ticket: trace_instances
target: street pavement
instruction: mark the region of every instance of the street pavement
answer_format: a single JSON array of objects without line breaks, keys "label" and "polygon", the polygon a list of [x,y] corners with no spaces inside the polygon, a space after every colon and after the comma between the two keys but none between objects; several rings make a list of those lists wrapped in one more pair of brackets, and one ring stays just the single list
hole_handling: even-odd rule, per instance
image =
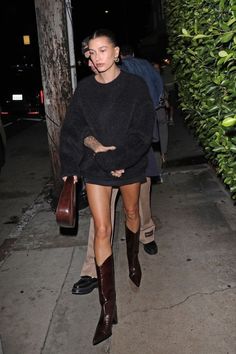
[{"label": "street pavement", "polygon": [[[19,230],[22,225],[26,223],[36,208],[37,203],[35,202],[45,185],[50,179],[50,163],[48,149],[46,125],[44,121],[38,121],[34,124],[29,126],[16,134],[12,136],[7,130],[8,136],[6,150],[6,162],[1,172],[0,177],[0,246],[6,240],[13,237],[12,233],[16,234],[16,225]],[[1,249],[0,251],[0,259],[1,257]],[[16,123],[18,128],[19,123]]]},{"label": "street pavement", "polygon": [[[71,295],[72,284],[78,279],[86,252],[90,214],[89,207],[79,212],[78,232],[76,236],[64,236],[60,234],[48,198],[50,166],[47,154],[45,126],[41,123],[29,129],[28,135],[38,136],[31,143],[32,154],[25,148],[21,151],[20,144],[27,144],[26,140],[10,142],[9,150],[13,160],[17,156],[24,166],[24,174],[20,173],[20,165],[14,173],[10,162],[0,180],[0,197],[6,184],[9,188],[4,203],[0,202],[0,210],[9,209],[1,217],[1,227],[5,228],[6,234],[4,241],[5,249],[0,262],[0,353],[7,354],[88,354],[99,353],[122,354],[236,354],[236,346],[236,209],[229,194],[211,166],[205,161],[202,150],[191,132],[184,126],[182,116],[176,111],[174,125],[169,127],[168,159],[163,172],[164,183],[152,185],[152,214],[157,227],[156,238],[159,248],[159,255],[148,255],[140,244],[140,259],[143,275],[140,289],[136,289],[129,280],[124,237],[124,223],[121,199],[117,204],[115,234],[113,247],[117,293],[118,323],[113,329],[113,335],[106,341],[96,346],[92,346],[92,340],[100,312],[97,289],[85,296]],[[10,200],[10,185],[16,189],[15,183],[5,180],[13,173],[28,177],[34,168],[34,178],[27,178],[27,185],[19,180],[18,196],[14,195],[13,207]],[[4,223],[12,215],[18,215],[17,223],[8,229]],[[24,152],[28,161],[23,157]],[[28,207],[22,209],[23,204]]]}]

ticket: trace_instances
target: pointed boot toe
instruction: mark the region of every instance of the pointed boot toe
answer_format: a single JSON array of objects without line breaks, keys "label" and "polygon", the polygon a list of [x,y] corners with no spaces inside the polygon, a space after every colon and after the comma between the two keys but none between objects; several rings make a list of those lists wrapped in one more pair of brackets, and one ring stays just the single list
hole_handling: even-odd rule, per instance
[{"label": "pointed boot toe", "polygon": [[115,289],[114,270],[113,257],[111,254],[104,262],[101,266],[96,265],[97,274],[98,278],[99,300],[101,305],[101,312],[100,317],[98,322],[93,340],[93,345],[97,345],[108,338],[112,335],[112,325],[117,323],[117,319],[116,296]]},{"label": "pointed boot toe", "polygon": [[93,345],[96,345],[100,343],[109,338],[112,334],[111,328],[108,332],[107,332],[102,329],[104,328],[101,328],[98,326],[95,332],[95,334],[93,340]]},{"label": "pointed boot toe", "polygon": [[130,230],[129,230],[126,225],[126,238],[127,250],[127,254],[129,269],[129,276],[132,282],[138,287],[140,286],[141,280],[142,275],[141,268],[138,257],[139,249],[139,236],[140,232],[139,230],[135,233]]},{"label": "pointed boot toe", "polygon": [[135,271],[130,273],[129,276],[131,281],[138,287],[140,286],[141,280],[142,275],[140,265],[138,266],[136,266]]}]

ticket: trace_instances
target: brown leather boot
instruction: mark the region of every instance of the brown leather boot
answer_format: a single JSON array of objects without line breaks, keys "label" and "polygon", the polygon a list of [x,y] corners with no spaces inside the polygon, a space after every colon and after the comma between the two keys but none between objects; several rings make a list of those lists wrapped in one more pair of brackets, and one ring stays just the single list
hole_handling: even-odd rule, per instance
[{"label": "brown leather boot", "polygon": [[93,346],[103,341],[112,335],[112,325],[117,323],[116,295],[115,289],[114,272],[114,268],[113,255],[110,255],[104,262],[101,266],[96,266],[98,282],[99,295],[99,299],[101,306],[101,312],[100,317],[95,333],[93,340]]},{"label": "brown leather boot", "polygon": [[129,277],[138,288],[140,286],[141,278],[142,275],[141,270],[140,264],[138,259],[139,247],[139,240],[140,230],[139,230],[135,233],[134,233],[126,227],[125,226],[126,234],[127,254],[129,269]]}]

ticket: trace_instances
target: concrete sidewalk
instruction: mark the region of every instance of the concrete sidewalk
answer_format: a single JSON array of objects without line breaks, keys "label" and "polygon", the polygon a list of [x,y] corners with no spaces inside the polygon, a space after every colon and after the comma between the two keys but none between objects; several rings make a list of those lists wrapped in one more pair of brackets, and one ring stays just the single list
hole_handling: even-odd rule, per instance
[{"label": "concrete sidewalk", "polygon": [[1,264],[0,271],[0,333],[3,354],[85,354],[100,353],[125,354],[234,354],[236,350],[236,318],[235,314],[236,302],[236,210],[231,199],[209,165],[205,163],[186,165],[185,161],[200,161],[203,153],[194,138],[184,126],[181,117],[176,116],[175,126],[170,126],[169,163],[164,172],[164,184],[153,185],[152,194],[152,209],[157,228],[156,238],[159,246],[159,254],[155,256],[147,255],[140,245],[140,258],[143,275],[141,287],[135,290],[129,280],[124,237],[123,215],[120,200],[117,207],[114,248],[118,314],[118,324],[113,327],[113,336],[97,346],[92,346],[92,340],[100,312],[97,290],[86,296],[76,296],[71,294],[71,287],[78,278],[86,252],[90,212],[88,208],[81,211],[79,217],[79,231],[77,237],[61,236],[55,221],[55,216],[42,193],[37,199],[36,208],[32,218],[18,234],[12,250]]}]

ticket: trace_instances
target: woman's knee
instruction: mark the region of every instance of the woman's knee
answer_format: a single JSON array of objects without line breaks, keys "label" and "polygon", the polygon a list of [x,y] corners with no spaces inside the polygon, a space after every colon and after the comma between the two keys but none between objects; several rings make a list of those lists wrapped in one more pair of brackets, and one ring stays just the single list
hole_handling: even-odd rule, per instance
[{"label": "woman's knee", "polygon": [[111,235],[111,231],[112,231],[111,225],[98,225],[100,226],[95,225],[95,236],[97,240],[104,241],[108,239],[110,239]]},{"label": "woman's knee", "polygon": [[128,208],[123,209],[125,210],[126,220],[133,221],[137,220],[139,217],[139,210],[138,206],[135,206],[135,207],[127,209]]}]

